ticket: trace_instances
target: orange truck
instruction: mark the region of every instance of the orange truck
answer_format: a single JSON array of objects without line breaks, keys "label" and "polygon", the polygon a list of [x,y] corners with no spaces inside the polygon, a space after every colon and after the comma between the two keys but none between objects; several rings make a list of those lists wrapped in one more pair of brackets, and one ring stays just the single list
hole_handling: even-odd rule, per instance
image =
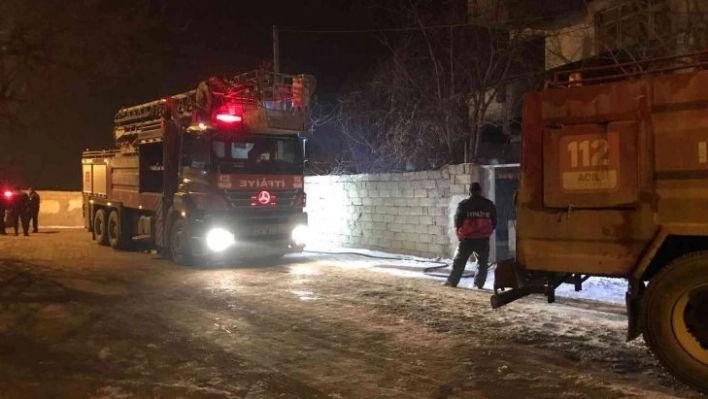
[{"label": "orange truck", "polygon": [[146,103],[121,109],[114,119],[115,148],[105,150],[84,152],[82,158],[83,188],[85,226],[98,244],[124,250],[135,244],[157,249],[177,263],[185,264],[238,257],[275,257],[302,250],[307,232],[306,195],[304,190],[305,142],[299,135],[307,129],[310,98],[316,81],[310,75],[288,75],[259,70],[224,79],[212,78],[199,84],[195,90]]},{"label": "orange truck", "polygon": [[574,283],[578,291],[589,276],[607,276],[627,279],[628,341],[642,334],[647,344],[665,367],[678,379],[704,393],[708,393],[708,70],[708,52],[558,73],[543,90],[528,93],[524,100],[521,176],[516,199],[517,227],[516,259],[498,263],[492,305],[494,309],[531,294],[544,294],[553,303],[555,290],[561,283]]}]

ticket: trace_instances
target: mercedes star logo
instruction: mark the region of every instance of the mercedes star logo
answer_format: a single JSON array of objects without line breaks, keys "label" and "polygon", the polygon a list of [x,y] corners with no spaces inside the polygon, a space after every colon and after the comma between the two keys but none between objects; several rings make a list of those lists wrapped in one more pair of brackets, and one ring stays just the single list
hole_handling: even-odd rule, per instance
[{"label": "mercedes star logo", "polygon": [[270,203],[271,199],[271,194],[267,191],[262,191],[258,193],[257,198],[258,202],[263,205]]}]

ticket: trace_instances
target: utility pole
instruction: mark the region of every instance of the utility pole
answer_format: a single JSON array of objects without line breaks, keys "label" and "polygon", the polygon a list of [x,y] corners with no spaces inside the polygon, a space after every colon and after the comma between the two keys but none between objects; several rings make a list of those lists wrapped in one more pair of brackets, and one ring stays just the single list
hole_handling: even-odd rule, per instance
[{"label": "utility pole", "polygon": [[277,25],[273,25],[273,61],[274,75],[272,92],[273,94],[273,102],[275,109],[279,109],[280,105],[277,100],[277,88],[280,83],[279,78],[280,67],[279,50],[279,34]]},{"label": "utility pole", "polygon": [[280,71],[279,47],[279,38],[278,27],[277,25],[273,25],[273,49],[274,71],[277,75]]}]

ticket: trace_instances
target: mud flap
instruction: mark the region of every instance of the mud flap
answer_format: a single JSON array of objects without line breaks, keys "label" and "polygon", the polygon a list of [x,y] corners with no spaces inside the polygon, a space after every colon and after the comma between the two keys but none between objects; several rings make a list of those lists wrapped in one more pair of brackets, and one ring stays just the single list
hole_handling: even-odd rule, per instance
[{"label": "mud flap", "polygon": [[161,253],[165,254],[167,247],[167,233],[168,235],[167,226],[167,209],[165,197],[162,195],[157,204],[156,214],[155,231],[155,245],[159,248]]},{"label": "mud flap", "polygon": [[531,291],[526,287],[519,287],[518,271],[518,267],[514,259],[509,259],[497,263],[496,267],[494,271],[495,276],[494,285],[494,294],[490,299],[492,308],[495,309],[505,305],[526,296],[530,295]]},{"label": "mud flap", "polygon": [[96,235],[93,224],[94,222],[93,217],[94,219],[94,208],[92,204],[91,203],[88,207],[88,219],[90,219],[89,223],[93,241],[96,241]]},{"label": "mud flap", "polygon": [[628,319],[627,342],[634,340],[641,334],[641,324],[639,319],[641,314],[642,298],[645,287],[644,281],[638,281],[630,279],[628,292],[626,294],[626,306]]},{"label": "mud flap", "polygon": [[517,267],[516,263],[514,259],[508,259],[497,263],[494,273],[495,274],[494,287],[495,295],[499,290],[503,291],[507,288],[515,289],[518,288]]},{"label": "mud flap", "polygon": [[[544,274],[538,275],[530,274],[513,259],[498,262],[495,271],[494,294],[490,299],[492,308],[495,309],[515,301],[531,294],[547,294],[547,285],[544,283],[548,275]],[[549,285],[554,289],[554,285]]]}]

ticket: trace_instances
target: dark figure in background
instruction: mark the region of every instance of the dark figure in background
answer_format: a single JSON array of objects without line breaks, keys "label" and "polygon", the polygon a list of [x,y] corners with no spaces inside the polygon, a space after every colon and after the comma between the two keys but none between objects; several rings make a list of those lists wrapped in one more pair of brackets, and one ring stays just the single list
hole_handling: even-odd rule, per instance
[{"label": "dark figure in background", "polygon": [[16,237],[18,234],[20,221],[21,221],[23,233],[25,236],[29,236],[29,196],[18,187],[16,187],[16,197],[14,197],[12,223]]},{"label": "dark figure in background", "polygon": [[459,242],[453,262],[452,270],[445,284],[447,286],[456,287],[464,271],[466,263],[471,255],[475,253],[477,258],[478,268],[474,278],[474,285],[480,289],[484,287],[487,275],[489,250],[489,238],[496,228],[497,220],[496,208],[493,202],[481,196],[482,190],[480,184],[475,182],[470,186],[470,197],[462,201],[458,205],[454,221],[457,235]]},{"label": "dark figure in background", "polygon": [[0,235],[6,235],[5,214],[6,208],[7,210],[7,200],[5,197],[5,193],[1,191],[0,192]]},{"label": "dark figure in background", "polygon": [[29,200],[28,204],[29,216],[28,224],[30,220],[32,223],[32,229],[33,233],[38,233],[38,217],[40,206],[40,197],[38,193],[32,188],[30,188],[28,194]]}]

